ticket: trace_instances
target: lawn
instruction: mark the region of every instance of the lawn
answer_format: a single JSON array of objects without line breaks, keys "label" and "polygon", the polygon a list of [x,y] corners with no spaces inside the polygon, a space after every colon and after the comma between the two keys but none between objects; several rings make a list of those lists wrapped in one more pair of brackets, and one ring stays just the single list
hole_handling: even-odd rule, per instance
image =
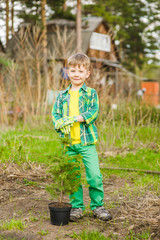
[{"label": "lawn", "polygon": [[[48,204],[51,200],[55,202],[56,198],[52,200],[45,190],[45,185],[51,182],[51,178],[47,172],[47,167],[50,161],[51,156],[58,156],[60,149],[58,136],[53,129],[52,122],[38,126],[34,126],[28,125],[2,129],[0,135],[0,181],[1,185],[0,190],[0,227],[1,231],[0,235],[0,239],[30,240],[47,239],[80,239],[84,240],[89,239],[105,239],[109,240],[116,239],[121,240],[160,239],[159,226],[159,214],[160,200],[159,196],[160,186],[160,179],[158,174],[148,174],[143,172],[120,170],[111,170],[106,167],[113,167],[160,171],[160,128],[152,126],[140,126],[135,128],[123,125],[98,126],[100,136],[100,140],[97,145],[100,161],[101,170],[103,175],[105,196],[104,201],[106,206],[113,216],[113,220],[106,223],[93,218],[92,213],[89,208],[88,189],[84,185],[84,200],[86,207],[83,219],[63,227],[54,226],[50,224]],[[69,201],[66,195],[64,200]]]}]

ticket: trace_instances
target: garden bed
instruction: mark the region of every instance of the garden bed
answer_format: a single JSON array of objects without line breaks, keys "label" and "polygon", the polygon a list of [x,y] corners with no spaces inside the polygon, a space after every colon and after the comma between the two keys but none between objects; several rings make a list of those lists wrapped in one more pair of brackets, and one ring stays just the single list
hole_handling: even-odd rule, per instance
[{"label": "garden bed", "polygon": [[[50,224],[48,204],[50,201],[48,193],[45,190],[45,184],[49,184],[51,180],[46,173],[46,169],[40,165],[34,163],[29,166],[10,163],[7,167],[4,163],[0,165],[0,235],[1,239],[31,240],[46,239],[44,240],[63,239],[79,239],[80,234],[86,232],[93,232],[97,231],[108,239],[151,239],[160,240],[160,234],[159,228],[160,224],[160,217],[159,213],[160,205],[160,199],[157,193],[152,186],[148,187],[139,187],[135,188],[131,180],[111,174],[108,178],[105,173],[104,182],[105,201],[106,205],[113,217],[113,220],[108,222],[103,222],[94,218],[89,208],[89,200],[87,188],[84,188],[84,200],[87,207],[84,214],[84,218],[75,223],[71,222],[67,225],[62,227],[54,226]],[[68,202],[68,196],[64,197]],[[22,225],[21,229],[17,228]],[[10,225],[12,219],[12,227]]]}]

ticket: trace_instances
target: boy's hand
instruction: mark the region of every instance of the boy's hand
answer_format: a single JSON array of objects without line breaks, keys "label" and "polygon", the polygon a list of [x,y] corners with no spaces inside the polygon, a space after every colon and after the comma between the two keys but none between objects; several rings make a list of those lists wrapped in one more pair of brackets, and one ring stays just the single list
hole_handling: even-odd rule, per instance
[{"label": "boy's hand", "polygon": [[65,126],[61,128],[61,132],[67,135],[69,135],[70,131],[70,127],[73,125],[68,125],[66,126]]},{"label": "boy's hand", "polygon": [[61,129],[65,126],[73,124],[73,123],[78,121],[77,117],[76,116],[70,117],[71,116],[66,116],[56,121],[55,126],[56,129]]},{"label": "boy's hand", "polygon": [[65,122],[65,125],[72,124],[75,122],[79,121],[78,120],[77,116],[66,116],[61,119]]}]

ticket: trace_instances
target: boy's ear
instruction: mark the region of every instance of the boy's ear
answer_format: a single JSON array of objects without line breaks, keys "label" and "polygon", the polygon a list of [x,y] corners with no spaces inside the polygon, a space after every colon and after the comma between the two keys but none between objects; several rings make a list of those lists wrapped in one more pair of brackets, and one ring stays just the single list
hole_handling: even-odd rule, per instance
[{"label": "boy's ear", "polygon": [[87,74],[87,79],[90,75],[90,71],[88,71]]}]

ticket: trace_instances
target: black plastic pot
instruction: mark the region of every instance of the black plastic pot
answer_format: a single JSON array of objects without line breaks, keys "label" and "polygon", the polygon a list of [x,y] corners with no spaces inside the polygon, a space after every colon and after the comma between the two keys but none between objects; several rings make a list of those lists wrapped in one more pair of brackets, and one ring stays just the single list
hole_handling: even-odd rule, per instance
[{"label": "black plastic pot", "polygon": [[63,225],[67,225],[69,221],[69,218],[72,205],[68,203],[62,203],[63,205],[63,207],[59,207],[59,206],[57,207],[58,202],[53,202],[48,205],[49,206],[50,214],[51,224],[54,225],[59,225],[57,226]]}]

